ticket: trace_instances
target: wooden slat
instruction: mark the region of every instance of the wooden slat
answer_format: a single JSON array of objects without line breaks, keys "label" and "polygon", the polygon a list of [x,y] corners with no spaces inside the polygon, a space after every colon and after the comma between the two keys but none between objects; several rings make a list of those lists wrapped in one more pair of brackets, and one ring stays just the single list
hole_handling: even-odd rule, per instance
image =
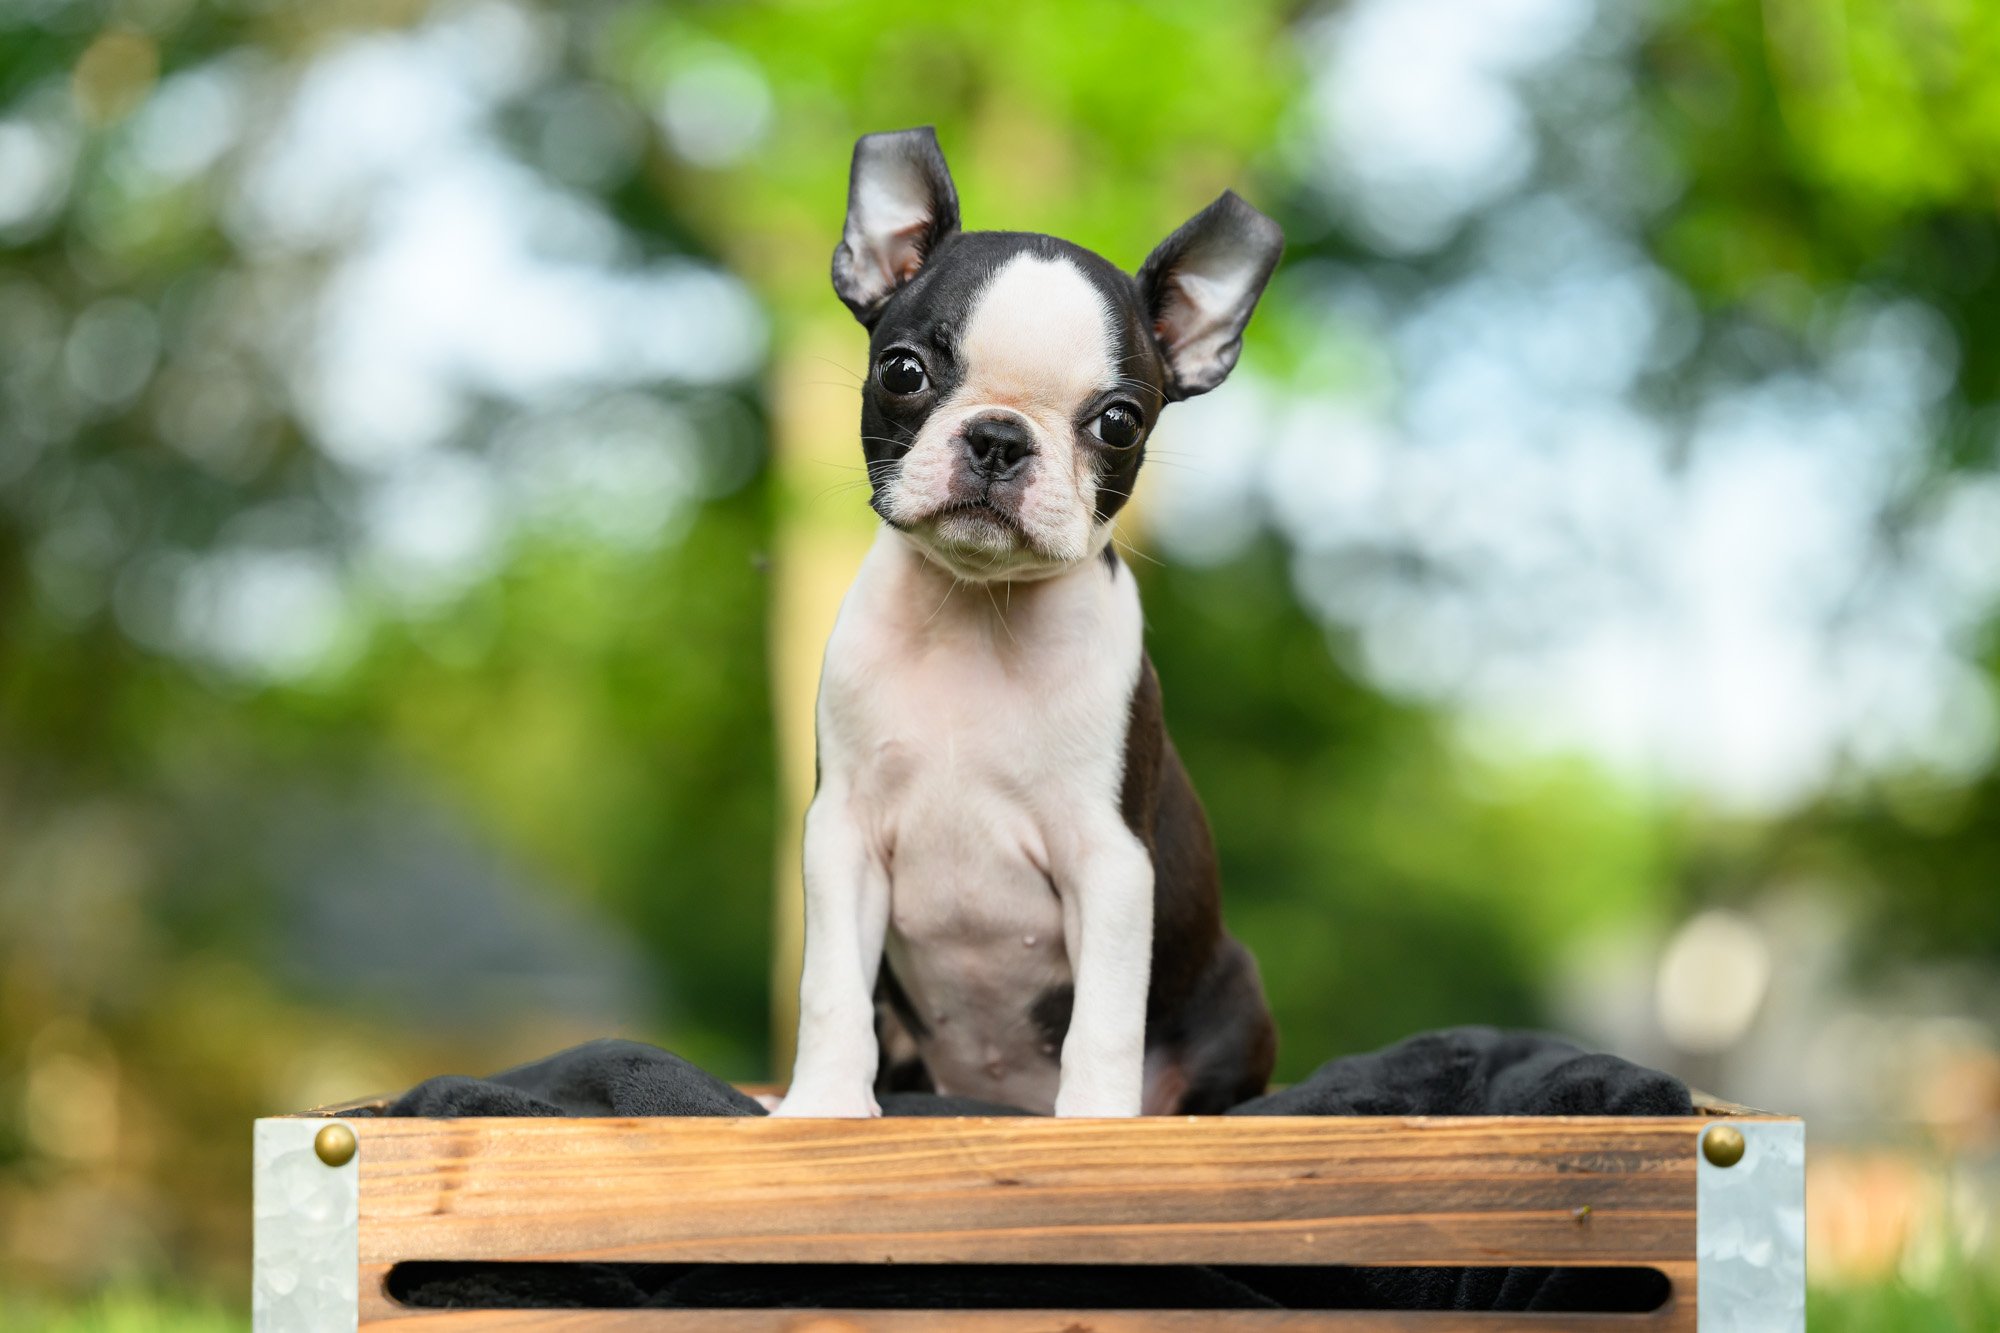
[{"label": "wooden slat", "polygon": [[904,1119],[846,1122],[759,1119],[541,1120],[360,1120],[360,1250],[364,1264],[413,1259],[665,1261],[1498,1264],[1642,1264],[1681,1261],[1693,1255],[1695,1119],[1247,1118],[1134,1120]]},{"label": "wooden slat", "polygon": [[1773,1112],[1730,1101],[1692,1087],[1689,1093],[1696,1116],[1707,1118],[1756,1119],[1789,1119]]},{"label": "wooden slat", "polygon": [[287,1118],[330,1118],[362,1112],[371,1115],[380,1115],[396,1098],[395,1094],[375,1094],[313,1107],[300,1116]]}]

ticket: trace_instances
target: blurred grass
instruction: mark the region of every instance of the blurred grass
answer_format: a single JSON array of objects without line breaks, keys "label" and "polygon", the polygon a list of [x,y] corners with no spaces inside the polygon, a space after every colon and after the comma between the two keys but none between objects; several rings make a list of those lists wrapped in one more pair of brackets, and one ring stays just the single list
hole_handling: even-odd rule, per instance
[{"label": "blurred grass", "polygon": [[2000,1266],[1961,1265],[1948,1270],[1935,1285],[1918,1286],[1899,1280],[1809,1289],[1807,1326],[1812,1333],[1982,1333],[2000,1328]]}]

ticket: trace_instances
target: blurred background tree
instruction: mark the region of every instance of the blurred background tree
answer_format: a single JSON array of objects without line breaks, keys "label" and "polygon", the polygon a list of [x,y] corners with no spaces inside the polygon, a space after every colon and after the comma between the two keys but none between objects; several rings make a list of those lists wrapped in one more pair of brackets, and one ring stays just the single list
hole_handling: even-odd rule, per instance
[{"label": "blurred background tree", "polygon": [[[876,6],[25,0],[0,18],[0,1311],[41,1320],[88,1291],[173,1286],[189,1323],[230,1325],[247,1258],[245,1119],[452,1071],[480,1072],[613,1031],[663,1043],[733,1078],[784,1068],[797,939],[796,834],[811,774],[810,704],[824,631],[870,532],[853,433],[865,341],[826,287],[852,138],[870,129],[936,123],[972,226],[1055,230],[1128,265],[1221,189],[1234,185],[1284,222],[1291,246],[1230,385],[1169,414],[1126,528],[1174,730],[1218,828],[1232,924],[1259,954],[1283,1032],[1282,1076],[1430,1025],[1546,1024],[1815,1121],[1814,1244],[1827,1321],[1981,1326],[2000,1125],[2000,650],[2000,221],[2000,12],[1941,0],[1872,9],[1825,0],[1364,0],[1321,6],[1053,3],[922,13]],[[144,1327],[153,1303],[114,1294],[74,1318]]]}]

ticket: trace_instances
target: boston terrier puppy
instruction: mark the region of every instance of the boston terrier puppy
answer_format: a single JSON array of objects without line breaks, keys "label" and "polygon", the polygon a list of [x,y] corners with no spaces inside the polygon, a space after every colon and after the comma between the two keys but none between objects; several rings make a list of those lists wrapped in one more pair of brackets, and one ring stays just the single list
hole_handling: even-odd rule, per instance
[{"label": "boston terrier puppy", "polygon": [[1133,278],[1094,253],[1046,234],[961,231],[955,189],[930,128],[863,136],[854,151],[845,227],[831,265],[834,289],[872,336],[860,425],[872,505],[883,524],[841,609],[826,651],[817,708],[818,784],[804,833],[806,922],[796,1066],[777,1115],[858,1117],[879,1114],[876,1090],[908,1086],[1071,1117],[1217,1112],[1266,1088],[1276,1040],[1253,959],[1222,927],[1216,862],[1205,814],[1163,726],[1161,686],[1144,649],[1138,589],[1112,545],[1114,524],[1165,404],[1216,388],[1237,361],[1246,324],[1283,247],[1278,226],[1228,192],[1163,241]]}]

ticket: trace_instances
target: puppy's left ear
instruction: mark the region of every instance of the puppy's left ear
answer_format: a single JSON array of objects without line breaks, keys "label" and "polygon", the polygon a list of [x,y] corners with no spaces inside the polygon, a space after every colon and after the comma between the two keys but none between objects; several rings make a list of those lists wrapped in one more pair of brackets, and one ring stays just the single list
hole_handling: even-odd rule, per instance
[{"label": "puppy's left ear", "polygon": [[941,240],[959,228],[958,199],[932,127],[915,129],[866,135],[857,141],[853,156],[845,227],[832,261],[833,284],[839,297],[865,326],[872,327],[887,299],[919,270]]},{"label": "puppy's left ear", "polygon": [[1229,190],[1159,245],[1137,275],[1141,293],[1169,371],[1168,398],[1181,399],[1204,393],[1222,383],[1240,355],[1242,334],[1283,249],[1283,235],[1277,224]]}]

